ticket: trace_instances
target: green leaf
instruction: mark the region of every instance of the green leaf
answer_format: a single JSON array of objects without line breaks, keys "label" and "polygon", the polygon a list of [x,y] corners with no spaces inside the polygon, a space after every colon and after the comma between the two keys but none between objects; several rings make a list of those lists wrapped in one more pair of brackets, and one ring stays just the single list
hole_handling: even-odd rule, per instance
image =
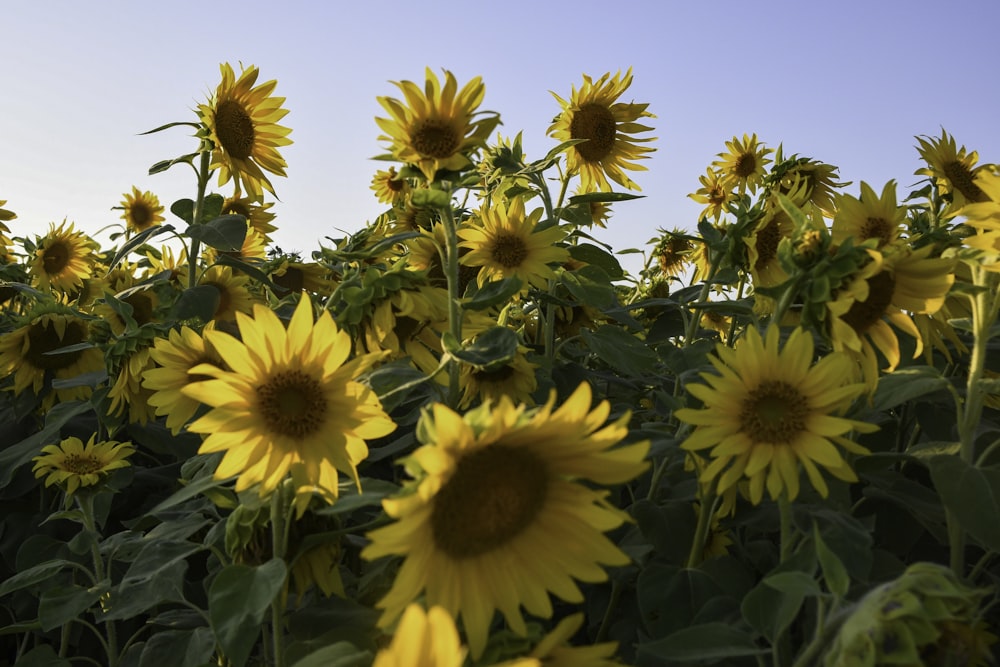
[{"label": "green leaf", "polygon": [[210,474],[193,480],[186,484],[176,492],[162,501],[149,511],[148,515],[156,515],[216,488],[223,486],[236,479],[235,476],[220,480]]},{"label": "green leaf", "polygon": [[717,583],[705,573],[699,570],[683,568],[658,563],[654,561],[641,572],[636,586],[640,611],[647,631],[653,636],[664,636],[687,626],[707,602],[722,593]]},{"label": "green leaf", "polygon": [[[152,175],[163,172],[176,164],[185,163],[191,165],[194,158],[198,156],[198,153],[192,153],[169,160],[164,160],[156,163],[150,167],[148,173]],[[158,128],[154,131],[164,128]]]},{"label": "green leaf", "polygon": [[446,209],[451,205],[450,194],[442,190],[424,188],[420,188],[412,191],[411,201],[414,206],[419,207],[429,207],[441,209]]},{"label": "green leaf", "polygon": [[93,407],[89,402],[81,401],[69,401],[62,403],[58,403],[46,413],[45,424],[40,431],[18,443],[0,450],[0,489],[4,488],[10,483],[16,470],[21,466],[31,461],[34,456],[39,455],[42,446],[59,441],[61,428],[72,419],[84,413],[92,411]]},{"label": "green leaf", "polygon": [[20,657],[16,663],[17,667],[71,667],[73,663],[68,659],[59,657],[55,650],[51,646],[43,644],[32,649]]},{"label": "green leaf", "polygon": [[139,662],[139,667],[186,667],[205,664],[210,660],[215,648],[215,640],[209,627],[200,627],[188,630],[159,630],[153,633],[145,644]]},{"label": "green leaf", "polygon": [[193,224],[194,216],[194,201],[188,198],[184,198],[176,201],[171,205],[170,210],[171,212],[189,225]]},{"label": "green leaf", "polygon": [[931,477],[945,507],[953,513],[962,527],[973,537],[992,551],[1000,551],[1000,470],[977,468],[954,455],[939,455],[928,459]]},{"label": "green leaf", "polygon": [[128,240],[115,254],[110,263],[109,268],[113,268],[119,264],[132,250],[142,245],[149,239],[158,235],[171,232],[175,229],[172,225],[166,224],[162,224],[151,227],[140,232]]},{"label": "green leaf", "polygon": [[570,254],[574,259],[602,269],[611,280],[617,280],[624,277],[624,272],[618,260],[611,254],[602,248],[591,244],[578,244],[569,247]]},{"label": "green leaf", "polygon": [[188,227],[184,234],[222,252],[237,252],[241,250],[247,233],[247,221],[243,215],[223,215],[203,224],[195,224]]},{"label": "green leaf", "polygon": [[771,642],[786,628],[795,620],[806,596],[801,593],[784,593],[762,581],[744,597],[741,607],[743,618],[756,630]]},{"label": "green leaf", "polygon": [[276,291],[283,294],[287,291],[276,284],[259,268],[242,259],[228,255],[222,254],[217,257],[216,263],[220,265],[229,266],[245,274]]},{"label": "green leaf", "polygon": [[639,339],[620,328],[610,325],[603,325],[594,331],[584,329],[579,333],[592,352],[613,368],[629,376],[646,376],[654,373],[658,360],[657,355]]},{"label": "green leaf", "polygon": [[517,351],[518,343],[517,334],[509,328],[496,326],[491,328],[480,334],[470,343],[452,352],[453,356],[479,369],[487,369],[511,362]]},{"label": "green leaf", "polygon": [[244,667],[260,633],[260,625],[269,606],[281,590],[287,574],[285,563],[279,559],[273,559],[257,568],[244,565],[229,565],[219,572],[208,591],[209,615],[214,633],[226,656],[235,667]]},{"label": "green leaf", "polygon": [[642,195],[620,192],[592,192],[571,196],[568,201],[570,205],[595,202],[602,203],[626,201],[645,197]]},{"label": "green leaf", "polygon": [[174,320],[200,319],[207,322],[212,319],[219,306],[221,298],[221,291],[213,285],[198,285],[184,290],[173,307],[171,315]]},{"label": "green leaf", "polygon": [[188,126],[197,129],[201,128],[200,124],[188,121],[178,121],[165,124],[151,130],[139,133],[139,136],[147,135],[159,132],[169,128],[180,126]]},{"label": "green leaf", "polygon": [[31,586],[49,579],[59,572],[67,568],[82,568],[79,564],[63,559],[57,559],[38,564],[14,575],[0,583],[0,597]]},{"label": "green leaf", "polygon": [[911,400],[945,389],[948,385],[948,380],[941,375],[940,371],[935,368],[927,366],[916,366],[900,369],[880,377],[872,403],[871,409],[876,412],[884,411]]},{"label": "green leaf", "polygon": [[480,287],[466,300],[462,304],[464,309],[480,311],[493,307],[506,302],[521,291],[523,283],[517,276],[513,276],[500,280],[491,281]]},{"label": "green leaf", "polygon": [[181,587],[188,566],[185,560],[176,560],[157,568],[149,574],[125,579],[117,589],[112,590],[106,605],[106,613],[102,616],[102,620],[116,620],[133,618],[164,602],[180,602],[185,599]]},{"label": "green leaf", "polygon": [[48,631],[62,626],[92,607],[108,590],[107,581],[100,583],[96,586],[87,588],[82,586],[73,585],[56,587],[43,592],[39,599],[38,618],[43,631]]},{"label": "green leaf", "polygon": [[814,578],[805,572],[794,571],[776,573],[763,578],[763,583],[783,593],[791,595],[799,595],[806,597],[822,595],[822,591]]},{"label": "green leaf", "polygon": [[345,641],[341,641],[322,648],[293,663],[292,667],[366,667],[371,664],[372,654],[368,651],[359,649],[352,643]]},{"label": "green leaf", "polygon": [[850,577],[844,565],[840,559],[827,545],[821,535],[818,523],[814,523],[813,537],[815,542],[816,552],[827,588],[838,597],[842,598],[847,595],[850,584]]},{"label": "green leaf", "polygon": [[663,660],[686,661],[718,660],[724,658],[768,654],[769,650],[760,648],[755,644],[753,636],[745,631],[724,623],[714,622],[683,628],[661,639],[641,644],[637,647],[639,655]]},{"label": "green leaf", "polygon": [[572,272],[568,271],[562,272],[560,276],[560,281],[579,303],[600,309],[605,309],[615,304],[616,300],[614,288],[607,273],[597,266],[589,265]]}]

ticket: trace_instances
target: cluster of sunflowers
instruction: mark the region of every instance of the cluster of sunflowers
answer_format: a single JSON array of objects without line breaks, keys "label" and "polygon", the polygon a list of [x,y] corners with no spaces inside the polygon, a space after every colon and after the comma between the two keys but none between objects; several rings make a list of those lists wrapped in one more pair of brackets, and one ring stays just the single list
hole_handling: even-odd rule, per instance
[{"label": "cluster of sunflowers", "polygon": [[755,664],[769,654],[775,665],[987,665],[991,660],[991,612],[1000,540],[1000,460],[992,336],[1000,302],[1000,167],[982,164],[948,135],[918,139],[923,187],[900,201],[894,182],[848,195],[834,165],[768,148],[754,134],[728,142],[691,197],[706,205],[695,230],[658,230],[637,277],[624,270],[612,249],[588,234],[640,188],[629,176],[652,151],[647,105],[622,101],[632,72],[585,79],[560,105],[547,134],[560,143],[538,160],[527,160],[520,135],[490,142],[500,116],[479,109],[486,88],[478,77],[460,87],[451,72],[397,84],[404,98],[378,98],[389,117],[376,119],[392,166],[376,172],[370,189],[387,208],[374,222],[303,257],[274,246],[273,177],[286,175],[280,148],[291,143],[275,81],[257,84],[258,69],[221,66],[222,81],[193,121],[162,125],[193,127],[197,150],[153,165],[152,175],[184,162],[197,174],[196,196],[171,204],[172,224],[155,194],[133,187],[120,204],[124,223],[107,248],[65,221],[35,240],[9,236],[13,212],[0,208],[0,434],[2,644],[12,663],[138,665],[604,665]]}]

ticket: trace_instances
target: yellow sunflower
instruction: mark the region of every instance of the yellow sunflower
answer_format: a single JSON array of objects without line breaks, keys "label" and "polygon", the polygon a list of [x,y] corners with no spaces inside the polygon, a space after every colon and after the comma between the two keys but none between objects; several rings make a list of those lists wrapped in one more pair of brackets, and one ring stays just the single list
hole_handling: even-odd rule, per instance
[{"label": "yellow sunflower", "polygon": [[[30,387],[36,395],[42,393],[47,374],[51,379],[68,380],[85,374],[101,371],[106,367],[103,353],[96,347],[72,349],[62,353],[61,348],[73,348],[88,341],[90,330],[88,322],[72,313],[57,310],[28,316],[27,324],[0,336],[0,376],[13,376],[13,391],[19,394]],[[46,394],[42,406],[47,409],[57,400],[62,401],[85,399],[91,395],[91,387],[87,382],[76,386],[63,386]]]},{"label": "yellow sunflower", "polygon": [[70,437],[62,440],[59,445],[48,445],[42,448],[42,454],[33,458],[35,464],[33,468],[36,478],[46,477],[45,482],[46,487],[57,484],[64,488],[67,495],[71,495],[81,488],[93,486],[99,483],[108,472],[129,466],[128,458],[135,451],[130,442],[121,443],[116,441],[95,442],[96,434],[93,434],[85,445],[80,438]]},{"label": "yellow sunflower", "polygon": [[576,647],[569,645],[569,641],[582,627],[585,618],[581,612],[564,617],[552,631],[545,635],[533,649],[525,660],[503,665],[505,667],[613,667],[622,665],[614,658],[618,642],[606,642],[585,646]]},{"label": "yellow sunflower", "polygon": [[778,248],[781,241],[792,236],[794,229],[794,223],[788,214],[781,207],[770,207],[749,236],[743,240],[747,247],[748,264],[754,285],[762,287],[775,287],[786,281],[789,275],[782,267],[778,256]]},{"label": "yellow sunflower", "polygon": [[697,202],[706,206],[699,215],[699,219],[708,218],[718,221],[727,210],[728,205],[733,199],[732,192],[726,181],[724,172],[708,167],[704,176],[698,177],[702,187],[687,196]]},{"label": "yellow sunflower", "polygon": [[238,187],[233,196],[225,199],[221,211],[222,215],[242,215],[247,221],[248,226],[262,235],[266,240],[270,241],[269,234],[277,230],[276,226],[270,223],[275,219],[276,215],[269,210],[273,207],[274,203],[257,201],[249,197],[242,197]]},{"label": "yellow sunflower", "polygon": [[255,301],[247,286],[250,280],[248,276],[235,274],[230,266],[216,265],[208,269],[199,280],[199,285],[210,285],[218,290],[220,299],[213,317],[216,320],[233,320],[237,313],[249,313]]},{"label": "yellow sunflower", "polygon": [[210,168],[219,170],[218,186],[222,186],[231,179],[255,201],[262,200],[264,188],[273,195],[275,190],[263,170],[279,176],[285,176],[286,163],[277,149],[293,143],[287,136],[292,130],[277,123],[289,112],[281,107],[286,98],[271,96],[278,82],[274,79],[255,87],[259,72],[254,66],[244,69],[237,80],[232,65],[223,62],[220,66],[222,80],[208,103],[199,105],[198,112],[212,145],[212,151]]},{"label": "yellow sunflower", "polygon": [[144,347],[133,352],[121,361],[115,381],[108,393],[110,402],[109,415],[120,416],[127,412],[127,423],[144,424],[155,418],[155,408],[148,402],[153,392],[141,384],[145,372],[155,366],[150,354],[150,348]]},{"label": "yellow sunflower", "polygon": [[204,337],[232,370],[224,370],[212,364],[200,364],[189,371],[215,378],[183,386],[181,392],[213,409],[188,426],[189,431],[206,434],[199,453],[226,452],[214,475],[220,480],[237,474],[236,492],[256,486],[261,498],[270,495],[290,472],[296,490],[298,511],[301,516],[313,491],[330,503],[338,496],[338,470],[349,475],[360,488],[356,465],[367,456],[366,440],[384,436],[396,429],[373,392],[354,378],[378,360],[379,355],[363,355],[347,362],[353,344],[349,335],[338,328],[326,310],[314,323],[311,300],[303,294],[287,328],[269,307],[255,304],[252,318],[239,312],[236,317],[242,341],[217,330],[205,330]]},{"label": "yellow sunflower", "polygon": [[200,402],[183,394],[181,389],[189,383],[209,379],[209,376],[189,374],[190,369],[202,364],[212,364],[224,370],[227,368],[221,357],[201,334],[184,325],[178,330],[173,328],[166,338],[157,338],[150,352],[151,357],[158,367],[145,370],[142,377],[143,386],[152,392],[147,403],[154,408],[157,416],[166,416],[166,426],[176,435],[194,415],[200,406]]},{"label": "yellow sunflower", "polygon": [[556,224],[539,231],[538,224],[543,212],[541,207],[526,216],[523,198],[514,198],[507,207],[501,203],[482,209],[479,224],[462,227],[457,232],[461,240],[459,246],[469,250],[460,260],[463,265],[481,267],[478,276],[478,283],[482,285],[490,281],[516,276],[522,281],[525,292],[530,284],[540,288],[546,287],[546,281],[555,277],[555,273],[549,264],[562,264],[570,258],[568,249],[555,245],[564,239],[566,233]]},{"label": "yellow sunflower", "polygon": [[410,358],[414,365],[430,375],[439,365],[438,358],[442,351],[440,336],[449,328],[447,290],[437,287],[417,286],[411,289],[401,289],[388,292],[385,297],[374,302],[372,313],[361,321],[358,342],[368,353],[378,353],[388,359]]},{"label": "yellow sunflower", "polygon": [[6,235],[10,233],[10,230],[5,223],[16,218],[16,214],[9,210],[2,208],[8,202],[5,200],[0,200],[0,262],[7,262],[10,252],[10,247],[13,243],[11,239]]},{"label": "yellow sunflower", "polygon": [[425,613],[420,604],[414,603],[407,606],[397,627],[390,645],[380,651],[375,658],[373,667],[462,667],[467,651],[461,644],[454,621],[449,613],[440,606],[433,606]]},{"label": "yellow sunflower", "polygon": [[162,274],[167,275],[170,282],[178,284],[188,275],[187,256],[187,249],[182,246],[176,255],[174,249],[169,246],[163,245],[158,252],[148,247],[145,251],[145,263],[150,267],[144,271],[143,280]]},{"label": "yellow sunflower", "polygon": [[[132,309],[132,317],[139,327],[155,321],[157,308],[159,301],[155,291],[149,288],[130,289],[124,296],[116,296],[121,302],[129,304]],[[125,321],[104,298],[93,307],[93,314],[108,322],[114,335],[121,336],[127,328]]]},{"label": "yellow sunflower", "polygon": [[844,437],[852,431],[873,432],[877,427],[838,416],[864,391],[864,384],[852,383],[854,365],[848,356],[832,352],[813,365],[814,351],[812,334],[797,327],[782,347],[778,327],[771,326],[764,340],[752,326],[733,348],[720,344],[709,360],[718,373],[700,375],[708,384],[689,384],[686,389],[704,404],[700,409],[685,408],[675,411],[676,418],[696,427],[680,446],[687,451],[708,450],[711,461],[698,478],[703,484],[717,479],[717,494],[722,494],[745,477],[749,482],[749,501],[760,504],[765,487],[773,500],[784,494],[793,501],[799,493],[800,464],[815,489],[825,498],[829,489],[819,470],[819,465],[839,479],[852,482],[858,479],[835,445],[853,453],[868,453],[866,449]]},{"label": "yellow sunflower", "polygon": [[29,270],[34,285],[43,290],[56,290],[67,292],[83,287],[83,281],[91,276],[96,258],[94,252],[98,244],[81,232],[75,230],[72,222],[67,229],[65,220],[57,227],[51,222],[49,233],[38,239],[35,255]]},{"label": "yellow sunflower", "polygon": [[767,156],[774,151],[759,143],[756,134],[749,136],[744,134],[742,140],[735,136],[726,145],[728,153],[718,153],[719,160],[714,161],[712,166],[723,173],[723,180],[729,190],[736,189],[741,196],[748,190],[752,193],[761,185],[765,174],[765,166],[771,162]]},{"label": "yellow sunflower", "polygon": [[390,114],[391,118],[376,118],[377,125],[386,133],[378,139],[391,142],[390,151],[397,160],[416,166],[430,182],[438,170],[460,171],[473,165],[468,156],[480,148],[485,147],[488,137],[499,122],[499,118],[494,114],[473,120],[486,92],[480,76],[473,78],[459,92],[455,76],[446,69],[443,89],[435,74],[427,67],[424,91],[411,81],[394,82],[404,94],[406,104],[393,97],[377,97],[378,102]]},{"label": "yellow sunflower", "polygon": [[836,198],[836,210],[831,227],[832,243],[836,245],[842,244],[849,238],[854,238],[856,246],[869,239],[877,239],[876,249],[882,249],[897,242],[900,238],[906,217],[906,208],[897,204],[895,181],[890,180],[884,187],[881,196],[876,195],[872,188],[865,182],[861,183],[860,199],[844,194]]},{"label": "yellow sunflower", "polygon": [[269,273],[269,277],[278,286],[292,292],[298,293],[304,290],[326,296],[332,292],[336,285],[336,281],[332,279],[330,270],[321,264],[313,262],[301,262],[285,259]]},{"label": "yellow sunflower", "polygon": [[[838,167],[810,159],[802,158],[799,162],[784,173],[777,187],[777,191],[790,197],[797,207],[804,208],[808,202],[817,207],[824,216],[831,217],[836,213],[836,189],[850,184],[850,182],[839,182]],[[780,155],[776,160],[781,163]]]},{"label": "yellow sunflower", "polygon": [[690,266],[690,256],[695,246],[682,229],[676,229],[672,231],[661,230],[662,236],[653,250],[653,255],[655,257],[661,276],[678,277]]},{"label": "yellow sunflower", "polygon": [[513,631],[523,636],[527,630],[520,606],[536,617],[552,617],[550,592],[572,604],[584,601],[575,581],[598,582],[608,579],[602,566],[626,565],[630,559],[602,534],[626,521],[626,515],[607,501],[607,492],[583,484],[580,478],[599,485],[622,484],[646,470],[647,441],[611,449],[627,435],[628,413],[605,426],[611,406],[604,400],[591,410],[592,391],[585,382],[555,411],[555,392],[543,407],[529,411],[502,396],[496,404],[485,404],[462,416],[442,404],[432,404],[416,429],[423,445],[404,461],[408,472],[416,478],[402,495],[382,501],[384,509],[396,522],[368,533],[372,542],[361,553],[367,559],[403,554],[404,561],[388,594],[376,605],[384,611],[379,625],[390,626],[410,603],[424,594],[427,604],[443,606],[454,618],[461,616],[474,659],[482,655],[495,611],[499,609]]},{"label": "yellow sunflower", "polygon": [[467,365],[462,366],[460,380],[462,391],[459,408],[464,409],[476,401],[485,402],[497,402],[503,395],[515,402],[534,406],[532,395],[537,387],[536,371],[539,365],[529,361],[526,356],[527,348],[520,347],[510,362],[498,366],[483,369]]},{"label": "yellow sunflower", "polygon": [[958,148],[954,138],[943,129],[940,138],[925,137],[916,137],[919,143],[918,151],[922,159],[927,163],[927,167],[917,170],[914,174],[928,176],[937,186],[940,194],[951,196],[953,205],[957,208],[966,204],[986,201],[986,195],[975,182],[976,175],[982,171],[982,166],[974,167],[979,158],[976,151],[967,152],[965,146]]},{"label": "yellow sunflower", "polygon": [[926,246],[917,250],[902,248],[886,254],[870,251],[873,260],[836,293],[836,298],[827,304],[829,315],[829,335],[835,350],[848,351],[862,362],[862,369],[869,388],[873,390],[878,373],[878,361],[874,346],[883,354],[888,364],[886,371],[893,371],[900,362],[899,340],[889,323],[915,338],[914,359],[922,353],[923,341],[910,313],[932,314],[941,308],[954,281],[954,259],[929,257],[934,247]]},{"label": "yellow sunflower", "polygon": [[976,230],[976,234],[965,238],[966,245],[985,252],[986,256],[982,266],[989,271],[1000,271],[1000,265],[997,261],[1000,257],[1000,173],[984,169],[976,176],[975,183],[984,194],[983,201],[967,204],[960,209],[959,214],[965,217],[968,225]]},{"label": "yellow sunflower", "polygon": [[220,251],[211,247],[206,247],[203,256],[206,264],[214,264],[220,255],[226,255],[233,258],[248,261],[252,264],[266,258],[268,238],[253,227],[248,226],[241,248],[237,251]]},{"label": "yellow sunflower", "polygon": [[401,205],[412,189],[408,181],[398,175],[394,167],[389,167],[388,171],[378,170],[372,180],[370,189],[374,191],[379,202],[394,206]]},{"label": "yellow sunflower", "polygon": [[568,101],[553,93],[563,110],[547,130],[547,134],[559,141],[578,139],[587,140],[569,148],[567,154],[567,167],[569,175],[580,174],[580,189],[584,192],[612,190],[608,178],[628,189],[641,190],[622,170],[643,171],[647,168],[635,162],[656,149],[641,144],[654,141],[656,137],[636,137],[637,133],[652,131],[650,127],[637,122],[641,117],[655,118],[653,114],[647,111],[648,104],[617,102],[618,98],[629,88],[633,80],[631,67],[622,78],[620,71],[613,76],[608,72],[594,82],[588,75],[583,75],[584,82],[578,91],[574,85]]},{"label": "yellow sunflower", "polygon": [[131,194],[125,192],[124,199],[120,204],[124,211],[120,218],[126,221],[126,229],[131,233],[137,233],[161,224],[165,219],[162,214],[165,209],[160,203],[158,197],[150,191],[141,192],[133,185]]}]

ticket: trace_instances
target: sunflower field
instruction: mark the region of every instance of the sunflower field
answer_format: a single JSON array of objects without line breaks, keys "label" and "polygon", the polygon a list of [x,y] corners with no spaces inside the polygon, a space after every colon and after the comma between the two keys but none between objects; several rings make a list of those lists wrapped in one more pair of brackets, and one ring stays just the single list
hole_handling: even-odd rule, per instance
[{"label": "sunflower field", "polygon": [[[530,140],[497,134],[501,115],[481,108],[485,83],[427,70],[425,82],[398,81],[375,120],[384,164],[370,184],[385,213],[343,238],[326,237],[308,257],[283,252],[269,237],[281,222],[272,210],[290,134],[276,80],[258,83],[259,69],[222,65],[219,85],[190,117],[149,131],[187,133],[188,151],[152,164],[150,174],[191,168],[194,183],[166,209],[156,194],[133,187],[118,205],[121,221],[104,245],[67,219],[34,238],[17,235],[16,202],[0,204],[0,665],[39,667],[609,666],[747,665],[848,667],[993,665],[998,643],[997,582],[1000,570],[1000,171],[942,132],[914,139],[922,163],[917,186],[841,182],[837,167],[748,135],[725,141],[690,196],[705,208],[687,229],[653,229],[647,247],[615,249],[591,235],[639,194],[638,178],[655,151],[654,116],[645,104],[625,101],[632,71],[589,77],[554,101],[548,153],[529,160]],[[637,276],[621,267],[622,254],[642,256]]]}]

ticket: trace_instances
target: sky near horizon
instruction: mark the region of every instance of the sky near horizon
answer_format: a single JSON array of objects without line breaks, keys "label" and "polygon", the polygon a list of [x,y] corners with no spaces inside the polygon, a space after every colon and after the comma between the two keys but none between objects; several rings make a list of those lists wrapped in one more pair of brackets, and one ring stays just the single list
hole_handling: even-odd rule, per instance
[{"label": "sky near horizon", "polygon": [[[1,48],[0,199],[19,216],[9,224],[14,235],[41,235],[64,218],[106,243],[100,230],[120,222],[116,207],[133,186],[156,193],[164,205],[196,195],[193,171],[182,165],[150,177],[151,164],[196,150],[189,127],[143,136],[139,134],[169,122],[198,120],[194,110],[218,85],[220,62],[258,66],[261,81],[277,79],[294,143],[280,150],[288,164],[288,178],[271,177],[277,193],[275,244],[308,255],[327,237],[357,231],[384,209],[369,188],[373,174],[389,164],[370,159],[387,151],[374,118],[386,115],[375,98],[402,95],[390,81],[409,79],[422,85],[425,67],[452,70],[461,85],[474,76],[482,76],[487,90],[481,109],[500,112],[504,138],[521,132],[528,160],[541,157],[558,142],[544,134],[560,108],[550,90],[566,99],[585,73],[594,78],[632,67],[634,82],[621,101],[649,102],[656,151],[643,163],[649,171],[630,173],[645,198],[615,205],[607,228],[594,234],[617,250],[642,246],[662,228],[694,229],[701,206],[687,197],[699,187],[698,179],[734,135],[755,134],[769,146],[837,165],[847,193],[857,196],[862,179],[877,191],[894,178],[902,195],[919,179],[915,135],[939,136],[943,127],[984,162],[1000,162],[1000,80],[995,52],[1000,0],[799,2],[593,1],[424,2],[328,3],[299,1],[222,3],[47,0],[6,4]],[[626,254],[622,263],[635,274],[640,259]],[[232,186],[216,187],[211,189],[228,196]]]}]

